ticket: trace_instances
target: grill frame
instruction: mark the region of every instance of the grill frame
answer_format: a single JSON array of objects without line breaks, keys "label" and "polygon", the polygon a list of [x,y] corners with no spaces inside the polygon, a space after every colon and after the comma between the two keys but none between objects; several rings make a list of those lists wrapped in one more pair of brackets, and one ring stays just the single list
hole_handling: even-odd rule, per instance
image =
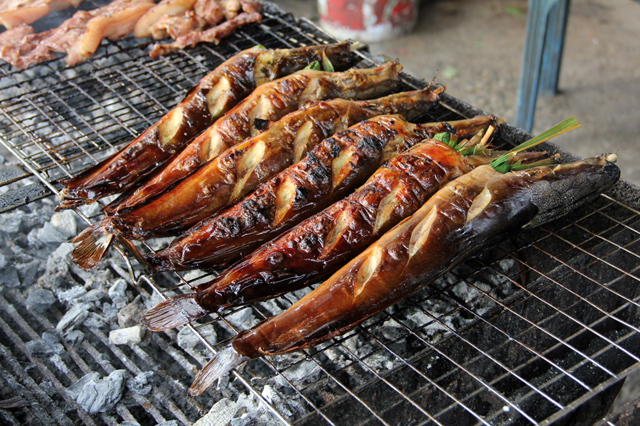
[{"label": "grill frame", "polygon": [[[517,277],[509,276],[497,287],[514,286],[520,290],[500,299],[493,294],[496,288],[487,289],[469,278],[458,277],[455,285],[466,282],[478,292],[477,298],[486,298],[497,304],[493,311],[479,313],[467,304],[474,301],[460,300],[454,291],[454,283],[428,288],[397,307],[387,311],[349,333],[304,353],[267,360],[252,361],[250,366],[232,373],[236,381],[263,404],[275,418],[284,424],[303,424],[323,420],[332,425],[331,413],[352,410],[355,418],[364,411],[370,419],[351,418],[355,423],[370,424],[384,422],[390,411],[395,416],[409,406],[421,424],[445,424],[456,415],[464,414],[482,424],[559,424],[568,419],[581,407],[619,385],[623,379],[638,368],[640,357],[640,344],[629,350],[599,331],[601,321],[583,324],[580,330],[565,338],[556,337],[562,330],[549,331],[542,325],[528,319],[529,310],[518,311],[525,300],[548,307],[571,323],[577,320],[541,296],[555,286],[569,298],[577,298],[578,303],[597,311],[596,303],[572,289],[541,266],[538,271],[527,262],[530,271],[541,276],[542,281],[520,286]],[[0,142],[21,161],[22,171],[17,166],[0,176],[6,185],[13,185],[35,175],[37,182],[5,193],[6,209],[15,208],[19,203],[9,204],[10,198],[26,204],[38,198],[43,198],[59,190],[58,180],[76,173],[87,165],[81,162],[88,159],[95,161],[106,157],[108,150],[97,151],[96,143],[100,141],[114,147],[128,141],[165,113],[210,67],[197,60],[200,55],[210,64],[222,62],[231,51],[238,51],[258,43],[273,47],[263,39],[258,40],[267,25],[280,26],[296,33],[285,33],[269,30],[276,47],[293,47],[295,43],[329,42],[334,40],[309,21],[295,19],[267,3],[267,23],[242,29],[228,42],[216,47],[204,46],[152,61],[144,54],[149,41],[128,39],[116,42],[104,42],[94,58],[88,62],[72,69],[65,69],[62,59],[36,66],[48,70],[44,82],[28,78],[32,71],[14,72],[5,65],[0,68],[3,78],[10,77],[16,84],[0,87],[2,129],[13,126],[16,137],[22,135],[21,141],[17,143],[3,133]],[[619,371],[613,371],[584,350],[570,350],[569,355],[583,356],[587,364],[593,364],[602,370],[610,369],[609,378],[591,386],[582,379],[575,380],[587,391],[569,403],[558,402],[559,395],[550,396],[515,369],[508,366],[508,361],[495,356],[474,342],[470,347],[488,359],[481,360],[507,372],[508,376],[498,375],[494,382],[485,383],[482,374],[473,371],[474,363],[454,360],[457,353],[442,350],[451,340],[458,339],[470,345],[465,336],[484,326],[488,333],[504,334],[503,330],[490,321],[500,321],[500,315],[511,315],[531,323],[538,332],[557,342],[544,353],[536,353],[522,369],[531,364],[541,365],[558,363],[555,353],[571,347],[585,338],[579,333],[592,334],[636,361]],[[546,239],[556,239],[555,246],[581,251],[581,244],[590,244],[590,239],[602,239],[618,226],[630,234],[623,236],[637,242],[639,214],[637,210],[638,189],[623,181],[611,191],[598,199],[610,203],[604,208],[596,208],[597,201],[566,218],[539,229],[516,235],[518,250],[505,252],[509,257]],[[85,373],[95,368],[91,363],[96,363],[107,373],[115,368],[108,362],[100,361],[100,348],[117,356],[121,363],[133,373],[141,370],[132,359],[151,357],[143,349],[132,347],[125,350],[108,345],[108,338],[99,330],[94,330],[95,345],[85,342],[80,349],[66,348],[78,370]],[[146,413],[158,422],[170,413],[178,420],[186,423],[197,420],[188,416],[194,412],[202,414],[220,397],[220,392],[210,391],[198,400],[185,397],[189,382],[176,383],[182,400],[192,410],[186,413],[184,407],[160,407],[167,389],[155,389],[151,397],[135,396],[135,404],[149,408]],[[163,298],[175,291],[187,291],[199,277],[151,277],[140,273],[121,250],[124,264],[111,264],[114,270],[137,285],[136,290],[146,298],[155,293]],[[531,392],[558,409],[542,420],[534,419],[527,409],[501,395],[501,382],[515,379],[525,383]],[[270,369],[292,389],[293,394],[311,409],[291,421],[281,407],[263,394],[269,379],[261,375]],[[435,378],[430,377],[428,369],[417,368],[413,363],[427,357],[441,358],[456,366],[456,373],[464,377],[469,376],[478,387],[463,399],[456,396],[457,389],[448,376],[456,374],[449,371]],[[17,119],[13,111],[21,107],[14,102],[7,105],[8,93],[17,89],[24,91],[18,96],[32,107],[33,119],[46,118],[56,131],[55,138],[62,138],[62,146],[52,149],[43,141],[52,134],[38,135],[40,126]],[[41,375],[51,381],[65,403],[75,407],[83,424],[112,423],[117,420],[113,413],[89,417],[62,390],[70,384],[53,373],[48,363],[29,357]],[[424,346],[418,359],[403,359],[388,372],[368,364],[378,351],[394,354],[402,338]],[[247,309],[256,312],[256,317],[270,313],[263,303],[247,308],[239,308],[188,327],[209,351],[215,352],[219,345],[211,345],[199,330],[209,324],[222,324],[229,336],[235,329],[231,318]],[[153,336],[153,344],[168,353],[168,357],[183,364],[184,371],[207,361],[202,356],[182,353],[181,349],[175,347],[176,331]],[[399,312],[413,309],[428,317],[441,328],[448,329],[448,333],[431,341],[421,333],[425,324],[410,326],[396,318]],[[447,322],[450,312],[434,315],[423,308],[428,301],[438,297],[453,300],[453,310],[476,319],[460,327],[453,327]],[[633,296],[625,295],[626,303],[610,312],[604,311],[605,320],[633,330],[629,338],[637,338],[640,324],[616,316],[625,309],[639,308],[637,289]],[[288,378],[292,369],[304,363],[312,363],[324,378],[317,383],[300,386]],[[38,338],[40,333],[33,328],[48,329],[56,326],[43,318],[34,317],[38,327],[25,320],[17,309],[6,314],[30,339]],[[118,113],[123,109],[111,109],[86,88],[90,83],[82,77],[97,81],[112,92],[113,96],[127,108],[127,113]],[[431,386],[431,391],[455,401],[438,414],[432,413],[425,406],[424,400],[412,395]],[[410,393],[401,389],[405,381],[395,383],[393,375],[399,373],[399,368],[406,368],[416,373],[428,384]],[[442,102],[446,111],[437,114],[454,114],[467,117],[481,112],[461,101],[445,94]],[[613,223],[612,227],[596,233],[586,226],[568,236],[563,233],[593,215],[605,217]],[[151,90],[137,82],[135,71],[140,66],[152,76],[153,81],[171,93],[155,96]],[[74,108],[63,100],[67,90],[85,96],[86,109],[97,108],[94,118],[88,120],[84,110]],[[477,400],[488,398],[488,405],[504,403],[511,411],[497,412],[487,419],[468,406],[482,406]],[[515,145],[531,136],[520,129],[507,125],[501,131],[503,142]],[[402,337],[388,341],[376,334],[388,320],[396,322],[403,331]],[[379,393],[386,397],[386,392],[401,397],[398,410],[393,404],[385,409],[377,410],[378,400],[371,400],[369,395]],[[332,350],[353,361],[347,366],[332,372],[324,360]],[[319,398],[316,388],[324,384],[337,390],[335,400],[321,406],[312,398]],[[566,251],[538,250],[557,263],[559,268],[566,268],[575,257],[570,257],[563,263]],[[360,355],[361,347],[351,345],[363,336],[368,336],[378,349]],[[36,413],[37,419],[72,424],[64,414],[56,411],[53,418],[43,412]],[[637,261],[639,251],[632,243],[614,243],[620,252],[626,252]],[[123,420],[137,420],[125,404],[118,404],[114,412]],[[1,300],[4,306],[25,305],[24,296],[11,293],[12,300]],[[425,83],[405,74],[402,78],[409,87],[424,87]],[[33,382],[32,378],[19,372],[19,365],[11,364],[12,372],[24,383]],[[496,269],[494,258],[468,276],[478,276],[488,269]],[[24,337],[9,334],[8,338],[25,354]],[[81,134],[93,150],[82,145],[71,145],[76,133]],[[620,273],[629,280],[636,281],[637,268],[628,271],[621,267]],[[515,339],[518,350],[528,350],[535,343]],[[561,152],[564,159],[574,159],[572,155],[548,144],[541,148]],[[592,235],[577,245],[572,239],[581,232]],[[283,306],[293,302],[297,296],[285,296],[277,302]],[[12,325],[0,317],[0,330],[11,330]],[[105,65],[106,56],[121,57],[116,64]],[[361,383],[352,384],[347,377],[354,370]],[[554,366],[565,376],[576,375],[565,367]],[[165,76],[158,73],[154,67],[173,71]],[[89,223],[97,218],[77,211]],[[59,113],[55,101],[66,107],[65,113]],[[374,64],[373,58],[363,52],[362,59]],[[597,256],[595,261],[607,267],[604,257]],[[604,283],[595,280],[603,292],[609,291]],[[582,277],[582,269],[573,268],[571,273]],[[624,221],[611,216],[630,213]],[[34,391],[35,397],[47,402],[46,396]],[[79,378],[79,372],[67,376],[73,382]],[[581,256],[592,256],[591,251],[582,249]],[[48,105],[39,99],[53,99],[55,103]],[[167,358],[161,357],[161,361],[148,360],[150,364],[158,364]],[[197,70],[190,69],[183,64],[196,64]],[[520,412],[521,417],[510,418],[513,412]],[[611,209],[610,218],[600,212]],[[349,401],[346,408],[339,404],[344,400]],[[3,344],[0,350],[11,353]],[[85,360],[86,353],[92,358],[91,362]],[[57,312],[54,317],[60,318],[63,313]],[[527,416],[532,421],[522,423]],[[489,396],[483,395],[483,386]]]}]

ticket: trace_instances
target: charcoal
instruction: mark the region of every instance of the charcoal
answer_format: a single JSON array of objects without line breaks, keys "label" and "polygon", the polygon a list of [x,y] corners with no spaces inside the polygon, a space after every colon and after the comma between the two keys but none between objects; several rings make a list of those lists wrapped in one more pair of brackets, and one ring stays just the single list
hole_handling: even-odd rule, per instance
[{"label": "charcoal", "polygon": [[27,236],[30,246],[37,248],[41,248],[47,245],[51,245],[63,242],[69,239],[53,225],[47,221],[42,228],[36,229],[32,229]]},{"label": "charcoal", "polygon": [[117,321],[117,317],[119,310],[111,304],[107,303],[103,303],[100,309],[103,315],[104,319],[111,329],[115,329],[118,328]]},{"label": "charcoal", "polygon": [[227,398],[223,398],[214,404],[208,413],[193,424],[193,426],[218,426],[227,425],[235,416],[241,406],[235,402]]},{"label": "charcoal", "polygon": [[275,406],[279,412],[287,417],[291,417],[298,413],[304,413],[304,407],[294,399],[288,398],[269,385],[265,385],[263,389],[262,394],[266,401]]},{"label": "charcoal", "polygon": [[84,339],[84,334],[82,331],[78,330],[70,330],[69,332],[64,334],[64,339],[72,348],[76,348],[77,347],[81,344]]},{"label": "charcoal", "polygon": [[70,210],[54,213],[51,217],[51,223],[59,232],[61,234],[65,236],[65,240],[74,236],[77,234],[76,216],[77,215]]},{"label": "charcoal", "polygon": [[33,357],[44,356],[48,355],[53,353],[52,349],[47,343],[40,339],[36,340],[33,340],[25,343],[25,348],[28,354]]},{"label": "charcoal", "polygon": [[23,222],[25,218],[26,214],[23,210],[16,210],[9,213],[5,213],[0,216],[0,230],[8,235],[16,234],[21,231]]},{"label": "charcoal", "polygon": [[106,412],[113,408],[121,398],[125,387],[125,380],[128,373],[124,370],[113,370],[108,377],[101,379],[98,373],[94,372],[88,374],[84,376],[77,382],[67,389],[67,393],[86,411],[91,414],[102,412]]},{"label": "charcoal", "polygon": [[61,342],[60,336],[56,333],[51,331],[47,331],[42,334],[42,340],[46,342],[52,349],[54,354],[61,354],[65,352],[64,346]]},{"label": "charcoal", "polygon": [[63,374],[68,375],[69,373],[69,369],[59,354],[55,354],[49,357],[49,361],[57,367]]},{"label": "charcoal", "polygon": [[144,306],[141,302],[141,297],[137,296],[134,300],[123,308],[118,312],[117,317],[118,324],[121,328],[125,328],[129,327],[134,326],[140,323],[140,318],[146,310]]},{"label": "charcoal", "polygon": [[126,294],[127,284],[124,279],[117,279],[109,288],[108,295],[112,301],[114,306],[119,309],[123,308],[127,305],[128,299]]},{"label": "charcoal", "polygon": [[65,349],[61,342],[59,337],[56,333],[50,332],[44,332],[41,339],[39,339],[30,341],[25,344],[25,347],[30,356],[46,356],[64,353]]},{"label": "charcoal", "polygon": [[72,305],[76,304],[80,301],[81,297],[87,293],[87,289],[82,286],[76,286],[72,288],[58,293],[58,298],[60,302],[65,303]]},{"label": "charcoal", "polygon": [[235,327],[241,329],[246,329],[250,328],[257,323],[255,316],[254,316],[251,308],[240,309],[239,311],[227,316],[227,320]]},{"label": "charcoal", "polygon": [[114,345],[122,345],[139,344],[142,340],[144,336],[144,330],[141,325],[137,325],[132,327],[120,329],[112,330],[109,334],[109,342]]},{"label": "charcoal", "polygon": [[19,287],[20,283],[18,272],[13,266],[6,266],[0,274],[0,285],[10,288]]},{"label": "charcoal", "polygon": [[39,275],[41,262],[37,260],[34,260],[25,264],[21,264],[16,266],[20,279],[21,284],[25,286],[31,285],[36,282]]},{"label": "charcoal", "polygon": [[81,303],[85,303],[92,304],[98,306],[100,302],[105,295],[104,291],[97,289],[92,289],[80,297],[79,300]]},{"label": "charcoal", "polygon": [[69,311],[67,311],[59,321],[56,328],[59,332],[63,332],[68,329],[77,326],[85,321],[89,315],[89,311],[90,305],[84,304],[74,305]]},{"label": "charcoal", "polygon": [[[194,333],[187,327],[182,327],[178,333],[177,339],[178,345],[182,348],[186,350],[192,350],[201,342],[198,336]],[[198,328],[199,333],[210,343],[214,346],[217,342],[217,336],[212,324],[210,324]]]},{"label": "charcoal", "polygon": [[144,372],[139,374],[134,377],[130,378],[126,382],[126,387],[131,391],[138,394],[142,395],[146,395],[151,392],[152,386],[149,379],[153,376],[154,372]]},{"label": "charcoal", "polygon": [[101,328],[105,327],[108,322],[106,318],[102,315],[95,312],[89,312],[87,317],[82,322],[83,325],[90,328]]},{"label": "charcoal", "polygon": [[56,302],[56,298],[51,290],[35,287],[30,287],[27,294],[26,304],[29,310],[38,313],[42,314],[48,309]]}]

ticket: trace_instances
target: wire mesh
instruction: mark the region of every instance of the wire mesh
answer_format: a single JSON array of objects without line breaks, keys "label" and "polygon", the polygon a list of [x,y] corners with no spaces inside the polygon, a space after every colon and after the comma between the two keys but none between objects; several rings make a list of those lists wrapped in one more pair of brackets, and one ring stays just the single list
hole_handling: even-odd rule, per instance
[{"label": "wire mesh", "polygon": [[[273,419],[285,424],[414,424],[437,425],[551,424],[575,416],[578,408],[625,378],[640,362],[638,299],[640,214],[617,199],[603,196],[566,217],[540,228],[518,233],[343,336],[301,352],[250,361],[231,377],[270,411]],[[0,141],[21,160],[24,171],[6,180],[8,186],[34,175],[54,194],[59,187],[58,181],[102,160],[166,113],[201,77],[231,55],[256,44],[272,47],[290,47],[333,41],[315,26],[269,8],[262,23],[247,27],[218,46],[202,46],[155,59],[147,57],[148,40],[127,39],[104,43],[89,62],[67,69],[60,58],[20,73],[4,65],[0,68]],[[57,410],[34,410],[33,417],[44,423],[76,424],[65,406],[74,406],[82,424],[108,424],[176,420],[187,424],[194,421],[225,393],[222,386],[194,399],[186,394],[193,374],[209,360],[196,351],[187,351],[175,345],[177,331],[155,333],[147,346],[114,347],[97,327],[77,348],[65,343],[65,356],[37,363],[35,368],[24,372],[8,347],[0,346],[3,373],[0,377],[8,387],[30,386],[38,406],[54,406]],[[167,377],[167,383],[116,407],[115,412],[89,415],[76,406],[63,390],[91,370],[109,373],[119,367],[136,374],[150,366]],[[283,311],[305,293],[301,291],[275,299],[225,311],[188,326],[212,353],[224,345],[242,328]],[[27,310],[24,295],[10,292],[3,306],[15,306],[0,317],[1,341],[9,341],[24,352],[24,343],[54,326],[52,322]],[[146,297],[156,292],[162,298],[188,290],[211,276],[200,271],[153,277],[112,265]],[[445,104],[422,121],[456,119],[463,115]],[[405,75],[407,86],[422,87],[426,84]],[[206,328],[215,329],[216,344],[207,341]],[[55,393],[40,389],[44,377]],[[510,146],[520,142],[506,138],[501,141]]]}]

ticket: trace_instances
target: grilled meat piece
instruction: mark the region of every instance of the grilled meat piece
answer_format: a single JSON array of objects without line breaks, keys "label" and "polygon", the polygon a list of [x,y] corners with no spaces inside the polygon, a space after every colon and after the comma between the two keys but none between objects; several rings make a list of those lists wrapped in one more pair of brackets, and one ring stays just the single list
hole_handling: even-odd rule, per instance
[{"label": "grilled meat piece", "polygon": [[0,25],[3,25],[6,29],[10,29],[19,25],[26,24],[30,24],[41,18],[51,12],[62,10],[72,6],[77,7],[83,0],[5,0],[0,5]]},{"label": "grilled meat piece", "polygon": [[[138,37],[139,38],[152,36],[157,24],[162,20],[167,18],[183,16],[187,12],[193,9],[193,8],[197,0],[162,0],[146,12],[137,22],[133,32],[134,37]],[[158,38],[163,38],[167,34],[163,34]]]},{"label": "grilled meat piece", "polygon": [[614,184],[620,177],[619,169],[602,156],[563,165],[538,167],[522,171],[500,174],[490,166],[481,166],[451,182],[433,196],[416,213],[393,228],[318,287],[282,313],[266,320],[249,330],[241,332],[227,349],[223,350],[206,366],[193,383],[190,392],[195,395],[200,394],[223,373],[249,359],[292,351],[312,346],[351,329],[366,319],[410,295],[483,247],[495,238],[525,228],[537,226],[565,214]]},{"label": "grilled meat piece", "polygon": [[233,56],[204,77],[186,96],[178,105],[117,153],[73,178],[62,181],[64,187],[60,195],[60,208],[68,208],[127,190],[186,146],[191,139],[209,126],[253,91],[255,87],[303,68],[311,62],[322,59],[324,53],[339,70],[353,65],[354,57],[350,53],[350,43],[345,43],[313,46],[290,49],[265,49],[257,47],[243,51]]},{"label": "grilled meat piece", "polygon": [[262,18],[260,11],[262,6],[256,1],[241,1],[243,11],[221,23],[211,24],[211,17],[208,23],[206,17],[210,17],[210,14],[203,17],[195,11],[191,13],[186,14],[184,18],[175,18],[158,24],[161,28],[156,27],[154,37],[163,33],[170,35],[176,41],[166,44],[155,43],[149,55],[154,58],[166,54],[189,47],[193,47],[199,43],[206,42],[217,44],[224,38],[233,33],[237,28],[250,23],[260,22]]},{"label": "grilled meat piece", "polygon": [[363,183],[384,161],[395,156],[397,152],[410,147],[423,139],[445,131],[455,132],[462,139],[472,136],[482,129],[496,122],[494,117],[482,116],[467,120],[419,125],[410,123],[396,115],[377,116],[358,124],[324,141],[313,149],[306,158],[258,186],[255,190],[239,202],[200,222],[177,239],[166,249],[158,253],[153,263],[160,264],[168,262],[177,266],[207,268],[231,263],[306,218],[318,212],[347,194]]},{"label": "grilled meat piece", "polygon": [[[22,26],[15,27],[11,33],[0,36],[0,54],[2,59],[14,66],[23,69],[40,62],[54,58],[52,52],[66,53],[66,63],[71,66],[86,60],[90,55],[94,53],[103,38],[117,40],[129,34],[133,29],[138,19],[154,5],[153,0],[115,0],[107,5],[90,11],[78,11],[69,19],[62,23],[59,27],[37,34]],[[17,37],[22,34],[22,38]]]}]

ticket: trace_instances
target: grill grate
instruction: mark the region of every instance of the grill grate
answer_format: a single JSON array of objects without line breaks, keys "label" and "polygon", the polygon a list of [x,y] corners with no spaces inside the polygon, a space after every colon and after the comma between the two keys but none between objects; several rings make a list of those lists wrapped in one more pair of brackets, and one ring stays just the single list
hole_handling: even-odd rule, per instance
[{"label": "grill grate", "polygon": [[[25,344],[54,328],[64,313],[55,310],[47,315],[29,311],[24,293],[8,289],[0,297],[0,367],[0,400],[23,394],[31,408],[27,414],[1,410],[9,423],[116,424],[125,421],[143,424],[173,420],[188,424],[200,418],[216,401],[248,394],[263,404],[270,417],[284,424],[419,424],[432,425],[563,424],[585,413],[575,410],[598,398],[636,369],[640,360],[639,278],[640,216],[623,198],[603,195],[591,204],[545,227],[520,233],[496,246],[494,250],[455,269],[452,273],[348,333],[304,352],[251,361],[232,375],[233,380],[194,399],[186,394],[194,373],[209,360],[201,351],[183,349],[176,344],[179,331],[156,333],[144,345],[114,346],[100,327],[85,326],[85,340],[76,346],[64,341],[64,354],[46,359],[29,356]],[[268,47],[289,47],[333,41],[312,24],[297,20],[268,4],[262,24],[248,26],[219,46],[203,46],[152,60],[146,53],[149,40],[128,39],[104,43],[90,61],[67,70],[61,58],[18,73],[5,64],[0,69],[0,140],[22,163],[0,172],[0,183],[9,190],[0,198],[0,212],[57,192],[59,181],[100,160],[149,126],[175,105],[198,80],[230,55],[259,43]],[[122,367],[133,375],[152,370],[162,376],[148,395],[130,393],[111,412],[94,415],[86,414],[64,390],[92,370],[107,374]],[[200,338],[202,345],[213,353],[241,328],[284,310],[304,293],[297,292],[277,299],[227,311],[187,327]],[[202,273],[166,274],[150,277],[141,273],[125,259],[124,263],[111,261],[110,269],[136,285],[135,290],[146,300],[189,290],[198,280],[208,277]],[[445,96],[445,103],[429,119],[450,120],[478,112],[458,100]],[[528,136],[507,125],[502,142],[515,145]],[[424,83],[405,76],[406,85],[423,88]],[[209,344],[206,335],[213,328],[218,342]],[[373,61],[363,54],[365,64]]]}]

